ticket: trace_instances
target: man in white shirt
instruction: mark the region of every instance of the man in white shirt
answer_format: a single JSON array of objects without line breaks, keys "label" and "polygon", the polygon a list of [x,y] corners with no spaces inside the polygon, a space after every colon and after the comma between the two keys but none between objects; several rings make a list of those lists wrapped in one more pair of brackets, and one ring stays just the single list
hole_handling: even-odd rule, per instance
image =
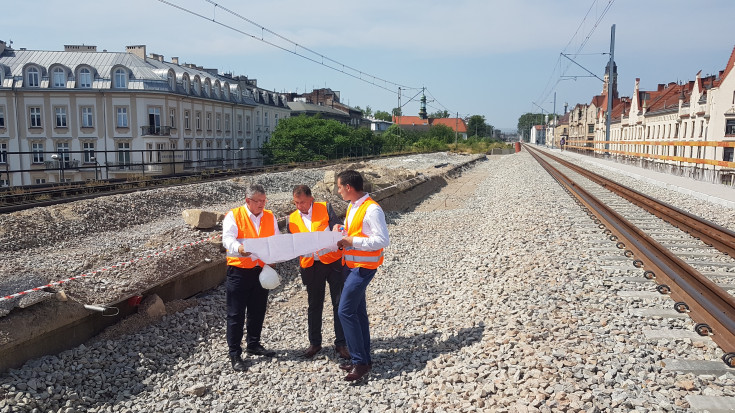
[{"label": "man in white shirt", "polygon": [[274,357],[276,352],[265,350],[260,341],[268,298],[268,290],[262,287],[259,280],[260,273],[266,264],[248,252],[247,238],[263,238],[280,233],[276,217],[272,211],[264,209],[266,201],[266,194],[263,186],[255,184],[249,186],[246,191],[246,205],[234,209],[228,212],[223,221],[223,245],[228,251],[226,283],[227,327],[226,334],[231,364],[235,371],[245,371],[246,366],[241,356],[242,352],[241,346],[245,321],[245,315],[247,310],[247,320],[246,353]]},{"label": "man in white shirt", "polygon": [[[301,355],[305,358],[313,358],[322,348],[322,321],[326,284],[329,284],[329,288],[334,318],[335,350],[338,356],[344,359],[350,358],[341,324],[337,313],[343,285],[342,266],[342,251],[325,250],[299,257],[300,274],[307,291],[308,309],[307,313],[309,346]],[[296,185],[293,190],[293,200],[297,210],[290,214],[287,231],[294,234],[306,232],[329,231],[335,225],[339,225],[340,221],[330,204],[326,202],[315,202],[310,189],[307,185]]]},{"label": "man in white shirt", "polygon": [[[383,262],[383,249],[389,245],[389,237],[384,213],[381,207],[363,191],[363,177],[358,171],[347,170],[340,173],[337,180],[338,192],[344,200],[349,202],[344,227],[346,236],[338,242],[338,247],[343,248],[343,272],[345,279],[338,312],[342,324],[351,358],[350,362],[341,364],[340,368],[349,372],[344,380],[357,384],[366,382],[372,366],[369,323],[366,305],[366,288],[376,273],[377,269]],[[340,229],[335,225],[335,230]]]}]

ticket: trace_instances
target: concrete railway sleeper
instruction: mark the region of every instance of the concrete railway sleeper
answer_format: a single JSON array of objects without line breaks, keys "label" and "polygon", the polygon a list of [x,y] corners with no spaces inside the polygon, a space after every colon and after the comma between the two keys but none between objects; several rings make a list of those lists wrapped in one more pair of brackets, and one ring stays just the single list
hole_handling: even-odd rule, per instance
[{"label": "concrete railway sleeper", "polygon": [[[735,367],[735,298],[692,266],[663,246],[653,238],[603,202],[586,189],[546,161],[537,150],[533,150],[526,145],[532,155],[577,202],[595,223],[601,222],[605,232],[618,248],[623,249],[626,257],[635,258],[634,267],[645,268],[644,277],[658,283],[657,290],[660,294],[667,295],[675,301],[674,308],[677,312],[687,312],[695,324],[694,331],[701,336],[708,336],[725,352],[721,359],[730,367]],[[732,232],[707,222],[682,211],[677,211],[687,216],[680,220],[662,212],[671,206],[655,205],[655,200],[648,198],[644,200],[638,199],[635,191],[628,189],[627,195],[637,199],[636,205],[645,205],[666,217],[667,222],[675,221],[682,230],[692,233],[696,231],[706,243],[719,249],[724,245],[725,253],[731,256],[735,242]],[[607,189],[618,186],[599,176],[595,176],[595,182]],[[582,168],[574,167],[575,172]]]}]

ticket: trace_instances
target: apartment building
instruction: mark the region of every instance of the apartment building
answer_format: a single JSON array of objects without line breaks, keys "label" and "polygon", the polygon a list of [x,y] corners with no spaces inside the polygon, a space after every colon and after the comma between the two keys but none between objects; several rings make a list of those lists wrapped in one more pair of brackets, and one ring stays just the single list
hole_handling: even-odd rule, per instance
[{"label": "apartment building", "polygon": [[284,96],[257,87],[257,83],[243,76],[233,76],[192,64],[180,64],[176,56],[167,62],[162,55],[146,53],[146,45],[128,46],[125,52],[98,51],[94,45],[66,45],[62,51],[15,50],[0,40],[0,186],[14,186],[94,179],[120,178],[142,174],[172,174],[209,168],[239,167],[260,162],[259,150],[279,121],[290,114]]}]

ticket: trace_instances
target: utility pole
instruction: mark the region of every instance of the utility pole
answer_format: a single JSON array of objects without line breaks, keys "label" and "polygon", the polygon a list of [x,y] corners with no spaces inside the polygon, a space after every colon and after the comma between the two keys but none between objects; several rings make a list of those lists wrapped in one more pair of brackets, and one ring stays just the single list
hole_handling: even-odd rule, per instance
[{"label": "utility pole", "polygon": [[458,132],[458,123],[459,115],[457,111],[455,122],[455,148],[456,150]]},{"label": "utility pole", "polygon": [[607,102],[606,121],[605,150],[605,154],[609,156],[610,129],[613,93],[613,83],[614,52],[615,30],[615,24],[613,24],[611,28],[610,57],[608,65],[608,77]]}]

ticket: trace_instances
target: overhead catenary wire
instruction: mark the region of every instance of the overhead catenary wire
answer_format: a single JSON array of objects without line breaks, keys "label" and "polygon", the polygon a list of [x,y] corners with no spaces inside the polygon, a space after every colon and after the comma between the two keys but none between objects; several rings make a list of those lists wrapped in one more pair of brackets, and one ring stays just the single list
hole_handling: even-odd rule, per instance
[{"label": "overhead catenary wire", "polygon": [[[166,0],[156,0],[162,3],[216,24],[261,42],[328,68],[369,84],[380,88],[395,94],[398,94],[397,90],[391,89],[386,85],[392,85],[402,89],[411,90],[420,89],[420,88],[408,86],[372,75],[330,58],[322,54],[301,45],[245,17],[210,0],[203,0],[213,5],[215,10],[218,8],[228,13],[261,29],[260,36],[252,34],[231,25],[218,21],[215,14],[210,18],[199,13]],[[294,46],[294,51],[267,39],[262,35],[266,32],[289,43]],[[302,49],[318,57],[319,59],[298,52],[298,49]],[[333,64],[325,63],[325,60],[332,63]]]},{"label": "overhead catenary wire", "polygon": [[[556,89],[558,85],[564,78],[572,63],[568,62],[564,66],[561,54],[557,58],[555,65],[551,72],[546,85],[535,102],[542,103],[546,101]],[[575,56],[583,55],[581,52],[584,48],[597,28],[616,0],[607,0],[607,3],[593,24],[591,29],[580,44],[575,53],[569,54]],[[572,44],[587,20],[594,7],[600,0],[594,0],[574,33],[567,44],[564,48],[561,53],[566,52]],[[556,83],[552,80],[557,77]],[[590,53],[590,55],[595,54],[599,53]],[[554,75],[558,73],[558,77]]]}]

